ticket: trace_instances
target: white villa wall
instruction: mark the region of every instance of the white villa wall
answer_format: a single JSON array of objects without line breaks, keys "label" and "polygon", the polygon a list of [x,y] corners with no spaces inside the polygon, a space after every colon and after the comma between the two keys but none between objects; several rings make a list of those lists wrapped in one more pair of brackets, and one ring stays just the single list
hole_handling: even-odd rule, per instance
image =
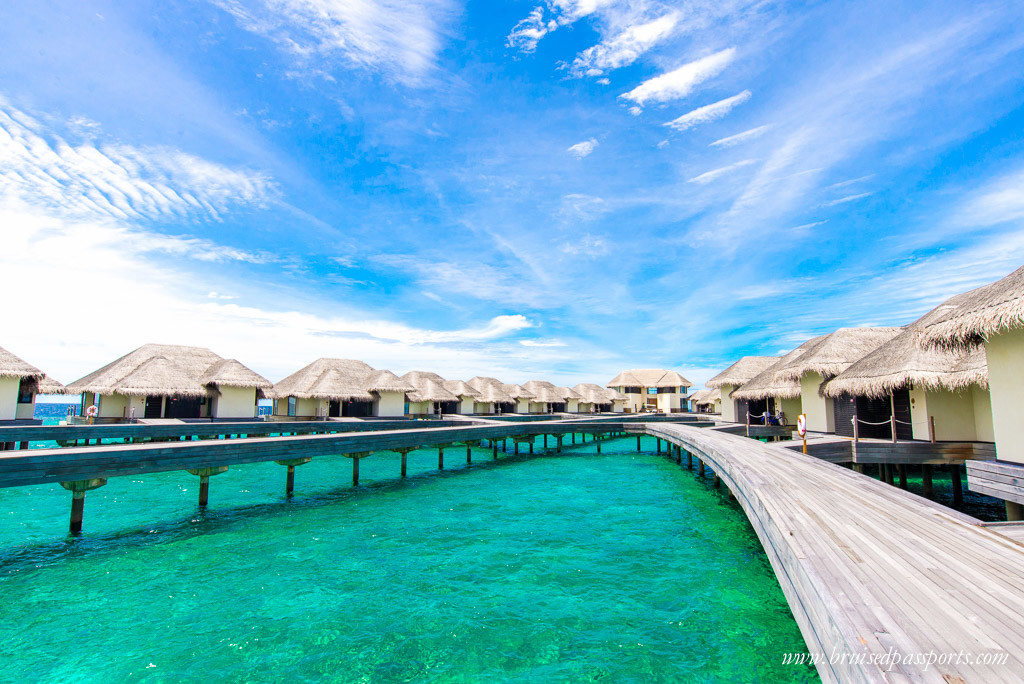
[{"label": "white villa wall", "polygon": [[405,413],[405,392],[378,392],[379,400],[375,402],[376,410],[376,416],[381,417],[402,417]]},{"label": "white villa wall", "polygon": [[123,395],[114,393],[100,396],[98,407],[98,417],[105,418],[121,418],[127,415],[126,411],[130,404],[130,397]]},{"label": "white villa wall", "polygon": [[472,415],[475,411],[475,403],[473,397],[460,397],[460,402],[458,408],[458,413],[462,415]]},{"label": "white villa wall", "polygon": [[516,401],[515,409],[515,413],[520,414],[528,414],[530,411],[530,403],[528,399],[523,399],[521,398]]},{"label": "white villa wall", "polygon": [[529,404],[529,412],[536,414],[542,414],[547,412],[547,404],[543,402],[539,402],[531,401]]},{"label": "white villa wall", "polygon": [[995,437],[993,427],[992,407],[990,394],[989,390],[973,384],[970,392],[974,406],[975,428],[978,441],[995,442]]},{"label": "white villa wall", "polygon": [[578,399],[573,398],[569,398],[566,402],[566,411],[570,413],[577,413],[581,410],[579,409],[580,403]]},{"label": "white villa wall", "polygon": [[937,441],[976,441],[977,436],[974,399],[970,392],[930,391],[920,388],[916,388],[910,391],[913,434],[914,439],[926,440],[930,439],[929,426],[930,418],[934,416],[935,428],[935,437]]},{"label": "white villa wall", "polygon": [[494,407],[493,403],[489,402],[473,402],[473,413],[478,414],[494,414]]},{"label": "white villa wall", "polygon": [[20,383],[20,378],[0,377],[0,420],[14,420],[17,416],[17,410],[18,406],[17,402]]},{"label": "white villa wall", "polygon": [[795,425],[799,416],[802,412],[802,401],[800,396],[793,398],[776,398],[776,408],[784,413],[787,425]]},{"label": "white villa wall", "polygon": [[256,414],[256,388],[219,387],[220,395],[211,397],[211,416],[215,418],[253,418]]},{"label": "white villa wall", "polygon": [[801,400],[803,413],[807,414],[807,427],[809,431],[835,433],[833,406],[833,402],[831,398],[822,397],[819,393],[819,388],[823,381],[823,376],[813,372],[807,372],[801,378]]},{"label": "white villa wall", "polygon": [[1024,422],[1021,418],[1021,411],[1024,406],[1024,329],[1013,329],[992,336],[985,345],[988,366],[993,428],[998,460],[1024,463]]},{"label": "white villa wall", "polygon": [[409,408],[408,415],[424,415],[432,413],[433,409],[433,403],[428,401],[423,401],[419,402],[409,402]]},{"label": "white villa wall", "polygon": [[721,406],[720,411],[722,420],[730,422],[746,422],[746,417],[742,416],[742,421],[738,419],[736,409],[736,401],[729,396],[736,388],[736,385],[721,385]]}]

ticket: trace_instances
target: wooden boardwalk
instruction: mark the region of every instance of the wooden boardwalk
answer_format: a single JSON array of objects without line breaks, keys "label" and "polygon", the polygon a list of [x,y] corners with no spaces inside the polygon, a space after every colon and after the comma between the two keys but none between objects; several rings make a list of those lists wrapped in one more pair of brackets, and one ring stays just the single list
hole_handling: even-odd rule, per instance
[{"label": "wooden boardwalk", "polygon": [[920,497],[784,447],[685,426],[646,425],[645,433],[661,437],[704,459],[736,496],[765,548],[810,651],[883,660],[888,653],[899,653],[903,659],[948,654],[1007,654],[1006,664],[897,664],[888,671],[888,664],[817,663],[819,672],[825,681],[1021,682],[1024,678],[1024,546],[971,518]]},{"label": "wooden boardwalk", "polygon": [[[811,653],[824,654],[816,665],[824,681],[851,682],[915,681],[936,682],[1015,682],[1024,680],[1024,545],[972,518],[844,468],[775,444],[767,444],[705,427],[611,418],[473,425],[268,438],[140,444],[3,452],[0,456],[0,487],[84,480],[188,468],[197,474],[244,462],[277,461],[283,465],[324,454],[349,454],[357,475],[359,457],[374,452],[492,441],[511,439],[526,443],[537,435],[591,434],[598,438],[621,431],[652,435],[682,448],[703,460],[735,495],[761,541]],[[963,660],[994,655],[1008,660],[996,666]],[[928,662],[928,658],[951,658],[953,662]]]}]

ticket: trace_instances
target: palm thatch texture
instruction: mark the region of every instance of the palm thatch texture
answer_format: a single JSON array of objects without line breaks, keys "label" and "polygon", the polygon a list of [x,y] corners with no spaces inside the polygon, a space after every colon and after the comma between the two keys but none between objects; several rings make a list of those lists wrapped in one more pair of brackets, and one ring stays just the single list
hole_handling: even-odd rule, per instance
[{"label": "palm thatch texture", "polygon": [[8,377],[17,378],[23,381],[34,381],[37,393],[48,394],[58,394],[63,392],[65,388],[62,384],[46,375],[43,371],[26,362],[4,348],[0,347],[0,377]]},{"label": "palm thatch texture", "polygon": [[487,403],[515,403],[515,398],[511,397],[506,390],[506,385],[495,378],[484,376],[475,376],[468,381],[469,385],[483,394],[479,401]]},{"label": "palm thatch texture", "polygon": [[607,383],[605,387],[653,387],[658,388],[681,387],[685,388],[692,387],[694,384],[675,371],[659,369],[632,369],[620,372],[617,376]]},{"label": "palm thatch texture", "polygon": [[924,346],[934,346],[946,348],[966,348],[979,345],[993,335],[1006,330],[1024,327],[1024,266],[995,282],[956,296],[944,303],[945,310],[918,330],[919,341]]},{"label": "palm thatch texture", "polygon": [[68,393],[92,392],[98,394],[118,394],[130,396],[164,395],[201,396],[208,394],[208,388],[220,385],[266,389],[271,386],[270,382],[236,361],[223,359],[209,349],[191,346],[147,344],[68,385],[64,390]]},{"label": "palm thatch texture", "polygon": [[440,376],[434,373],[423,371],[412,371],[401,376],[401,380],[412,386],[413,390],[408,392],[407,396],[410,402],[438,402],[459,401],[459,396],[446,387],[446,381]]},{"label": "palm thatch texture", "polygon": [[544,381],[532,380],[522,385],[526,390],[535,394],[536,401],[546,403],[564,403],[570,399],[579,399],[580,397],[575,391],[567,387],[559,387],[550,382]]},{"label": "palm thatch texture", "polygon": [[460,398],[467,397],[478,400],[482,397],[482,393],[465,382],[460,380],[451,380],[444,383],[445,388]]},{"label": "palm thatch texture", "polygon": [[627,401],[628,397],[624,394],[613,389],[601,387],[592,383],[579,383],[572,388],[581,398],[581,402],[599,405],[611,405],[616,401]]},{"label": "palm thatch texture", "polygon": [[729,396],[739,400],[760,400],[769,398],[792,399],[801,396],[801,384],[799,379],[794,379],[781,372],[809,349],[815,347],[825,336],[819,336],[809,340],[780,358],[777,358],[775,362],[733,391]]},{"label": "palm thatch texture", "polygon": [[811,372],[819,374],[826,380],[837,375],[845,370],[851,365],[900,333],[903,328],[891,327],[864,327],[860,328],[841,328],[832,333],[823,336],[814,344],[807,347],[804,352],[779,369],[779,378],[799,381],[802,376]]},{"label": "palm thatch texture", "polygon": [[709,380],[705,384],[707,388],[714,389],[727,385],[739,387],[779,361],[779,357],[767,356],[744,356],[726,369]]},{"label": "palm thatch texture", "polygon": [[273,398],[284,398],[292,396],[302,399],[320,399],[350,401],[372,401],[374,397],[367,386],[375,379],[376,371],[362,361],[346,359],[320,358],[275,384],[270,394]]},{"label": "palm thatch texture", "polygon": [[505,384],[504,389],[506,394],[516,400],[522,399],[529,400],[537,399],[537,395],[519,384]]},{"label": "palm thatch texture", "polygon": [[973,385],[988,388],[988,369],[984,349],[975,345],[947,347],[939,347],[925,344],[922,339],[922,331],[960,306],[961,302],[973,293],[965,293],[954,297],[927,313],[896,336],[850,366],[823,386],[822,393],[828,397],[837,397],[844,394],[879,398],[910,385],[934,391],[940,390],[961,391]]}]

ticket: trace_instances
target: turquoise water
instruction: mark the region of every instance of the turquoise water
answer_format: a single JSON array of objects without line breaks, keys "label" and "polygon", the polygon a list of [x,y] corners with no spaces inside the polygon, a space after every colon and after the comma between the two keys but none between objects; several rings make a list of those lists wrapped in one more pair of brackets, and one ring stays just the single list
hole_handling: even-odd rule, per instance
[{"label": "turquoise water", "polygon": [[389,682],[566,681],[817,681],[814,670],[780,665],[781,653],[806,649],[759,543],[738,506],[692,473],[650,453],[636,454],[633,437],[605,443],[600,456],[590,442],[557,456],[507,457],[492,463],[489,449],[475,449],[473,467],[465,467],[465,448],[446,449],[444,473],[438,473],[435,449],[410,453],[408,481],[398,481],[398,454],[375,454],[361,462],[361,487],[352,489],[350,460],[326,455],[296,469],[296,497],[284,500],[284,468],[270,463],[239,466],[211,479],[210,508],[197,510],[198,479],[183,472],[115,479],[87,495],[83,537],[65,537],[70,495],[55,485],[0,490],[0,625],[0,679],[19,681],[184,681],[188,680]]}]

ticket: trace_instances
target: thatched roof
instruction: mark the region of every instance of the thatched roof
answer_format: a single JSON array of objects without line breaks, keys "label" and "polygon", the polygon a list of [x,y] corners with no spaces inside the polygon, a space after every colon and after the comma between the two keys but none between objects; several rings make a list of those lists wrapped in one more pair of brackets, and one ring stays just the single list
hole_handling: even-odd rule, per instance
[{"label": "thatched roof", "polygon": [[470,397],[474,399],[478,399],[482,396],[481,392],[464,381],[458,380],[449,380],[444,383],[445,388],[459,397]]},{"label": "thatched roof", "polygon": [[320,358],[275,384],[269,395],[278,398],[293,396],[297,398],[370,401],[374,398],[367,387],[367,383],[376,372],[372,367],[359,360]]},{"label": "thatched roof", "polygon": [[721,388],[714,388],[712,389],[704,389],[694,392],[688,399],[696,405],[712,405],[722,398]]},{"label": "thatched roof", "polygon": [[246,388],[253,387],[263,390],[273,387],[271,382],[234,359],[222,359],[209,367],[199,379],[200,384],[209,385]]},{"label": "thatched roof", "polygon": [[64,391],[68,393],[87,392],[141,396],[150,395],[170,395],[201,396],[207,394],[207,385],[217,383],[213,381],[219,374],[228,386],[232,380],[242,381],[248,376],[254,384],[233,385],[262,388],[268,381],[236,361],[229,363],[207,348],[176,345],[146,344],[96,371],[68,385]]},{"label": "thatched roof", "polygon": [[709,380],[704,384],[709,388],[719,388],[726,384],[737,387],[747,382],[767,368],[778,362],[779,357],[767,356],[744,356],[729,367]]},{"label": "thatched roof", "polygon": [[414,389],[408,393],[408,399],[412,402],[427,402],[458,401],[460,397],[448,389],[443,378],[435,373],[423,371],[412,371],[402,376],[401,380],[411,385]]},{"label": "thatched roof", "polygon": [[482,402],[493,403],[515,403],[515,399],[508,395],[505,384],[493,377],[481,376],[476,376],[467,381],[470,386],[484,393],[484,397],[480,399]]},{"label": "thatched roof", "polygon": [[984,349],[977,346],[942,348],[923,344],[921,332],[935,321],[941,319],[958,306],[958,301],[966,295],[958,295],[924,315],[891,340],[883,344],[824,385],[822,391],[823,396],[836,397],[844,394],[881,397],[911,384],[931,390],[944,390],[960,391],[972,385],[988,386],[988,371]]},{"label": "thatched roof", "polygon": [[767,368],[736,389],[730,394],[731,398],[743,400],[761,400],[769,397],[791,399],[801,396],[801,381],[788,376],[781,371],[786,368],[809,349],[815,347],[826,336],[819,336],[809,340],[777,360]]},{"label": "thatched roof", "polygon": [[917,332],[922,345],[950,348],[976,346],[992,335],[1004,330],[1024,327],[1024,266],[1000,280],[965,293],[960,294],[944,303],[945,311]]},{"label": "thatched roof", "polygon": [[60,394],[65,392],[65,386],[48,376],[44,372],[28,363],[0,346],[0,377],[10,377],[34,381],[37,394]]},{"label": "thatched roof", "polygon": [[581,398],[580,400],[585,403],[598,404],[611,404],[615,401],[625,401],[629,398],[620,392],[609,388],[604,388],[592,383],[579,383],[572,388]]},{"label": "thatched roof", "polygon": [[567,387],[559,387],[550,382],[544,381],[533,380],[523,384],[523,387],[536,395],[536,400],[540,402],[549,403],[562,403],[570,399],[579,399],[580,397],[575,391]]},{"label": "thatched roof", "polygon": [[44,372],[28,363],[0,346],[0,377],[33,378],[43,378]]},{"label": "thatched roof", "polygon": [[503,386],[503,388],[506,394],[515,400],[522,399],[530,400],[533,399],[537,399],[537,395],[519,384],[507,384]]},{"label": "thatched roof", "polygon": [[800,355],[779,369],[780,378],[794,380],[799,380],[805,373],[814,372],[826,379],[837,375],[845,370],[851,365],[900,333],[903,328],[891,327],[864,327],[860,328],[841,328],[832,333],[822,336],[815,344],[810,346]]},{"label": "thatched roof", "polygon": [[371,392],[399,392],[403,393],[413,391],[416,389],[412,384],[401,379],[392,372],[388,370],[378,370],[371,373],[365,381],[365,389]]},{"label": "thatched roof", "polygon": [[605,385],[609,387],[627,387],[631,386],[650,387],[690,387],[694,384],[675,371],[658,369],[632,369],[621,372]]}]

